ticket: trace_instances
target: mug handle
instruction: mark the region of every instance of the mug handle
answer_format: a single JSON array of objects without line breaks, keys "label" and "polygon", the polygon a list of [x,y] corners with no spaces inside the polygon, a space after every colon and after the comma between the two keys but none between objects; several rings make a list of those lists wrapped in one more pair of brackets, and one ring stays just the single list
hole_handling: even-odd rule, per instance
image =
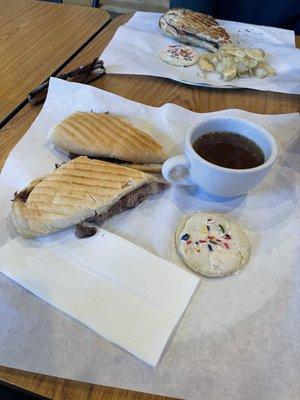
[{"label": "mug handle", "polygon": [[[171,158],[165,161],[162,167],[162,174],[163,176],[167,181],[176,185],[185,185],[183,186],[190,185],[194,185],[194,184],[191,179],[189,170],[190,168],[190,164],[186,156],[184,155],[180,155]],[[177,168],[181,168],[185,171],[185,175],[180,177],[178,177],[172,176],[172,172]]]}]

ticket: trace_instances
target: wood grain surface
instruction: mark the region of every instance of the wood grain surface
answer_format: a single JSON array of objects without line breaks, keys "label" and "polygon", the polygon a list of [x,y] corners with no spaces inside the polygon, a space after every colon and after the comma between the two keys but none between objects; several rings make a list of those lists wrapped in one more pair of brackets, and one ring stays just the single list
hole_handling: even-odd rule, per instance
[{"label": "wood grain surface", "polygon": [[4,381],[22,388],[53,400],[174,400],[174,398],[152,395],[150,394],[96,385],[42,375],[26,372],[4,367],[0,367],[0,380]]},{"label": "wood grain surface", "polygon": [[69,58],[108,22],[110,18],[107,12],[99,9],[51,3],[32,0],[0,0],[0,121],[4,119],[9,115],[25,100],[28,93],[61,67]]},{"label": "wood grain surface", "polygon": [[[253,112],[269,114],[296,112],[300,110],[299,96],[268,92],[263,92],[252,90],[226,90],[195,87],[182,85],[169,80],[151,77],[106,75],[91,85],[113,92],[133,100],[154,106],[161,106],[168,101],[198,112],[206,112],[230,108],[238,108]],[[88,384],[23,372],[2,367],[0,371],[0,379],[7,381],[55,400],[77,399],[84,400],[126,400],[156,400],[168,399],[163,397]],[[0,132],[0,170],[10,151],[25,133],[40,111],[41,106],[27,105],[11,119]],[[63,70],[67,71],[91,60],[102,52],[118,27],[130,18],[127,14],[114,20],[77,55]],[[297,41],[298,48],[300,45],[300,39],[298,36]]]}]

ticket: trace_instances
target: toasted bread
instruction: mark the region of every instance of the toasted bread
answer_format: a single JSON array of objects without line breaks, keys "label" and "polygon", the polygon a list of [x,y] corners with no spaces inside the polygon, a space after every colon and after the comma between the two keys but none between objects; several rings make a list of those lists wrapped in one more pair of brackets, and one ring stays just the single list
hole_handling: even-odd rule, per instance
[{"label": "toasted bread", "polygon": [[113,158],[127,162],[142,163],[163,163],[167,158],[162,146],[149,135],[136,128],[128,122],[111,114],[88,112],[76,112],[68,117],[58,124],[50,131],[49,138],[55,145],[66,152],[95,157]]},{"label": "toasted bread", "polygon": [[160,174],[162,170],[162,164],[137,164],[131,163],[133,164],[127,163],[122,163],[119,165],[126,167],[149,173],[156,173]]},{"label": "toasted bread", "polygon": [[[111,158],[112,159],[107,159],[103,157],[99,157],[95,159],[100,159],[100,160],[112,163],[115,163],[121,166],[122,166],[139,170],[144,172],[153,173],[161,173],[162,168],[162,164],[155,163],[149,164],[126,163],[122,161]],[[74,159],[80,156],[81,155],[70,153],[69,155],[69,159]]]},{"label": "toasted bread", "polygon": [[[12,218],[16,230],[22,237],[29,238],[44,235],[63,229],[101,214],[106,214],[108,218],[115,213],[134,206],[150,194],[154,194],[166,187],[165,183],[161,180],[137,170],[98,160],[93,160],[86,157],[80,157],[63,164],[50,174],[43,178],[34,181],[19,193],[15,194],[11,209]],[[116,210],[116,203],[129,194],[147,185],[153,185],[147,193],[140,193],[133,205],[133,201]],[[110,211],[114,205],[114,213]]]},{"label": "toasted bread", "polygon": [[221,44],[230,43],[230,38],[228,34],[218,23],[213,17],[205,14],[195,12],[185,9],[170,9],[160,18],[159,23],[160,27],[165,34],[174,38],[183,43],[205,48],[213,52],[217,50]]}]

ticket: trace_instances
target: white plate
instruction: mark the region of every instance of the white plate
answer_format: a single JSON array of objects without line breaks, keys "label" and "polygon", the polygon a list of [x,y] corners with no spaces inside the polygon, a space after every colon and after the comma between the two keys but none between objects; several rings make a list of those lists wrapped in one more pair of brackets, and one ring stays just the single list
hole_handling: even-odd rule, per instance
[{"label": "white plate", "polygon": [[217,86],[213,84],[211,86],[211,84],[199,82],[200,83],[191,82],[184,80],[177,79],[173,78],[170,78],[171,80],[185,84],[192,86],[202,87],[206,87],[218,89],[241,89],[241,88],[230,85],[227,85]]}]

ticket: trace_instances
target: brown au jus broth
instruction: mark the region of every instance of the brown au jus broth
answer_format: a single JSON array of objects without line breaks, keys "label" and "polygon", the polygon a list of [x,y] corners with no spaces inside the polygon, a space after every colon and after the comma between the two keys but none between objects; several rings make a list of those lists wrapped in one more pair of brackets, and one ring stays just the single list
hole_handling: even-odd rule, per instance
[{"label": "brown au jus broth", "polygon": [[253,168],[263,164],[265,161],[264,153],[256,143],[244,136],[239,134],[228,132],[210,132],[199,137],[193,144],[193,147],[197,154],[206,160],[216,165],[227,168],[238,169],[244,169]]}]

